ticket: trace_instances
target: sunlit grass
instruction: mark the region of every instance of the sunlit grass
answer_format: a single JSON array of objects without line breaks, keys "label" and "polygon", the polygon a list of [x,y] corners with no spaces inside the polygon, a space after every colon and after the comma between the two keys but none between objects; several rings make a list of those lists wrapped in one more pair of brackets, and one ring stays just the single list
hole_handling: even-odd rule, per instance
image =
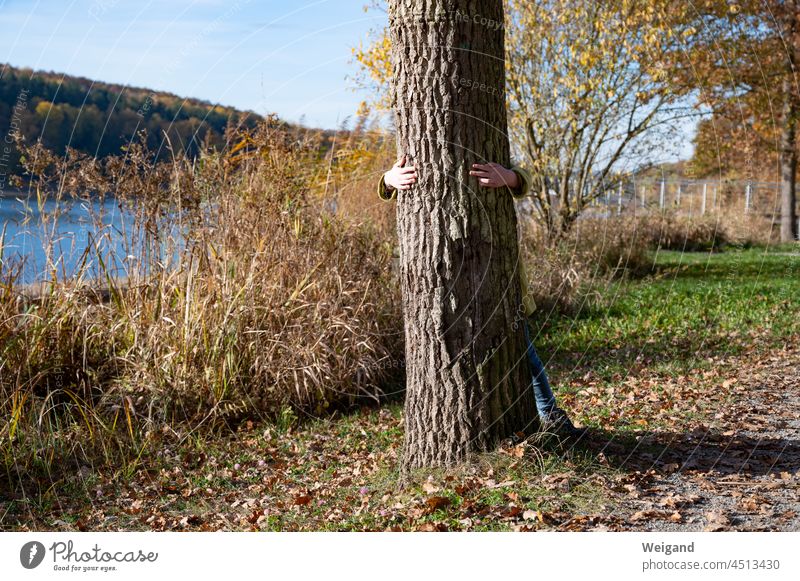
[{"label": "sunlit grass", "polygon": [[796,315],[800,308],[800,256],[794,246],[770,248],[734,249],[719,253],[685,253],[674,251],[659,251],[655,257],[656,273],[643,279],[614,281],[597,291],[602,295],[598,303],[572,317],[555,317],[545,321],[533,320],[541,325],[536,346],[557,364],[567,366],[583,360],[596,371],[608,374],[624,372],[639,358],[657,362],[676,371],[696,364],[713,352],[735,354],[752,346],[765,348],[800,332],[800,322]]}]

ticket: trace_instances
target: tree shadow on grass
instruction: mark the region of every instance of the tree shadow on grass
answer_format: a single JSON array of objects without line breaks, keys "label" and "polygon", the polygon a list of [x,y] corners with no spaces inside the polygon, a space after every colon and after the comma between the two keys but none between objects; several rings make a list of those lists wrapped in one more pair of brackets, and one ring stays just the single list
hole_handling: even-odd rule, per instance
[{"label": "tree shadow on grass", "polygon": [[740,431],[732,433],[698,429],[690,432],[666,432],[638,431],[612,432],[592,429],[579,445],[605,457],[610,465],[624,471],[645,473],[651,469],[665,473],[689,471],[718,477],[739,475],[745,478],[780,474],[784,472],[795,475],[800,468],[800,441],[777,436],[761,437]]},{"label": "tree shadow on grass", "polygon": [[734,356],[747,350],[747,342],[717,336],[699,337],[682,337],[662,335],[653,335],[646,337],[632,335],[612,342],[598,341],[578,351],[560,349],[551,356],[545,351],[540,353],[552,382],[566,388],[590,372],[594,379],[612,381],[620,375],[626,377],[639,375],[648,371],[670,369],[675,373],[686,373],[700,365],[710,356]]}]

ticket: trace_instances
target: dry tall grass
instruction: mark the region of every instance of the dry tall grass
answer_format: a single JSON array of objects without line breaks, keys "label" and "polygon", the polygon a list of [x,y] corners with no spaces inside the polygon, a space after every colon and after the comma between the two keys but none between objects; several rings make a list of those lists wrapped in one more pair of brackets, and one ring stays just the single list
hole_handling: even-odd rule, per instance
[{"label": "dry tall grass", "polygon": [[[11,482],[57,483],[59,475],[80,465],[106,461],[130,470],[147,443],[164,429],[186,434],[203,427],[218,428],[252,418],[285,418],[288,411],[314,413],[384,396],[397,375],[397,358],[402,355],[402,328],[396,286],[390,283],[391,246],[369,225],[341,219],[324,210],[321,195],[334,167],[318,136],[296,134],[270,121],[250,135],[230,133],[231,149],[221,153],[208,151],[197,161],[176,154],[170,163],[159,162],[138,142],[123,155],[100,163],[72,152],[62,160],[37,145],[25,149],[34,190],[66,201],[110,194],[135,214],[126,253],[138,258],[123,276],[111,269],[108,253],[114,248],[107,234],[97,238],[75,280],[66,285],[52,278],[34,301],[19,294],[18,271],[4,260],[0,292],[0,435],[5,474]],[[110,300],[99,298],[90,273],[99,266]]]}]

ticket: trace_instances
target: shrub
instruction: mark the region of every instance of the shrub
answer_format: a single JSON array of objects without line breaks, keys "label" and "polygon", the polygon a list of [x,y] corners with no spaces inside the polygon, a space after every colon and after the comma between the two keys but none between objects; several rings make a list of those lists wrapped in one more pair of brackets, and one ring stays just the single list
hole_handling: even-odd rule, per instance
[{"label": "shrub", "polygon": [[539,310],[546,313],[555,312],[571,315],[594,303],[594,289],[616,277],[641,275],[652,270],[652,259],[648,251],[648,235],[640,230],[638,221],[625,217],[613,217],[608,219],[590,218],[580,219],[563,237],[555,241],[548,239],[543,228],[538,227],[532,220],[521,219],[521,255],[525,262],[529,288]]},{"label": "shrub", "polygon": [[671,211],[650,214],[637,218],[639,228],[648,238],[648,246],[654,249],[659,249],[685,251],[705,251],[718,250],[728,242],[727,234],[717,217],[711,215],[690,217],[679,215]]}]

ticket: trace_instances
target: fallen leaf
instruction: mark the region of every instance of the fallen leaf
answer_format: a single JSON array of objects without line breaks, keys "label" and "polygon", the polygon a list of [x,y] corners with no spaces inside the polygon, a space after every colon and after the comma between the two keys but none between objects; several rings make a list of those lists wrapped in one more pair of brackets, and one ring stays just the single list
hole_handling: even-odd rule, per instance
[{"label": "fallen leaf", "polygon": [[523,511],[522,507],[512,506],[507,508],[504,512],[504,516],[511,518],[515,518],[519,516]]},{"label": "fallen leaf", "polygon": [[451,504],[451,500],[449,498],[441,496],[434,496],[426,499],[426,504],[429,508],[431,512],[448,506]]},{"label": "fallen leaf", "polygon": [[743,498],[740,503],[743,508],[748,511],[755,511],[759,509],[759,504],[755,498],[751,497],[749,498]]},{"label": "fallen leaf", "polygon": [[730,520],[725,514],[720,511],[711,511],[705,514],[707,525],[704,531],[715,531],[722,530],[730,525]]},{"label": "fallen leaf", "polygon": [[493,488],[491,489],[514,486],[515,482],[514,480],[507,480],[509,481],[504,481],[499,483],[488,485],[487,488]]},{"label": "fallen leaf", "polygon": [[426,481],[423,485],[422,487],[423,491],[429,494],[432,494],[437,492],[441,489],[440,488],[436,486],[431,482],[430,481]]},{"label": "fallen leaf", "polygon": [[514,457],[521,458],[525,455],[525,445],[521,444],[514,447],[510,450],[510,455]]},{"label": "fallen leaf", "polygon": [[294,498],[294,504],[297,505],[307,505],[311,502],[312,498],[310,495],[299,495]]}]

